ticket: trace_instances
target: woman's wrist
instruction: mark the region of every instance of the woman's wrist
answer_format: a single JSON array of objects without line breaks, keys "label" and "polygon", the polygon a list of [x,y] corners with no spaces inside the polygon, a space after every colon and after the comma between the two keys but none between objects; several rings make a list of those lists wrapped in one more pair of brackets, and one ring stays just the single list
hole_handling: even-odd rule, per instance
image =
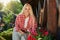
[{"label": "woman's wrist", "polygon": [[22,31],[20,30],[17,32],[22,33]]}]

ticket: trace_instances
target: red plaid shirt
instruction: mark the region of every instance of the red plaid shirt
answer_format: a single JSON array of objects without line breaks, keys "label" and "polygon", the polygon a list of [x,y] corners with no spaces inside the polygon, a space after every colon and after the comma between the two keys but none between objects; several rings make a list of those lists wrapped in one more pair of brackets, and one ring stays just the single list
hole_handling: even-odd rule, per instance
[{"label": "red plaid shirt", "polygon": [[31,15],[29,18],[28,23],[26,28],[24,28],[25,19],[25,15],[21,14],[22,15],[18,15],[15,22],[15,26],[17,31],[21,30],[20,29],[24,30],[28,29],[26,30],[30,30],[30,28],[35,29],[37,28],[37,23],[35,21],[33,25],[33,21],[34,21]]}]

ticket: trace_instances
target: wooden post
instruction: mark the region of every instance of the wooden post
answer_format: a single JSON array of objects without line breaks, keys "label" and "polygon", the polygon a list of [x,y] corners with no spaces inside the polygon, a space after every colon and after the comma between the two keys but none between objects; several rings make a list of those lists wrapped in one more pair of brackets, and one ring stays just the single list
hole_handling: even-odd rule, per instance
[{"label": "wooden post", "polygon": [[56,40],[60,40],[60,0],[57,0],[57,2],[58,6],[57,4],[58,10],[58,26],[57,31]]},{"label": "wooden post", "polygon": [[60,29],[60,0],[58,0],[58,9],[59,13],[58,18],[58,26]]},{"label": "wooden post", "polygon": [[47,0],[47,27],[48,31],[49,31],[54,34],[56,34],[57,26],[57,15],[56,4],[56,0]]}]

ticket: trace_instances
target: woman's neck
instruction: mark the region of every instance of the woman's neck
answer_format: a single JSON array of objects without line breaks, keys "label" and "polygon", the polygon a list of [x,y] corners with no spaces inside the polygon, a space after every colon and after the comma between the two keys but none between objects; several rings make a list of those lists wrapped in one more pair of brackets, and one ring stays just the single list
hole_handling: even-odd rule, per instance
[{"label": "woman's neck", "polygon": [[24,14],[26,19],[28,16],[29,18],[29,15]]}]

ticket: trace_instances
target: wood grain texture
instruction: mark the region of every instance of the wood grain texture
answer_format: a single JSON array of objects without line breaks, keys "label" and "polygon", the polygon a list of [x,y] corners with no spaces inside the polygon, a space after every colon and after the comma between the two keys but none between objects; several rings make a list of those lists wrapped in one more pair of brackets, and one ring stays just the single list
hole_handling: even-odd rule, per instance
[{"label": "wood grain texture", "polygon": [[47,27],[50,32],[56,34],[57,26],[57,15],[56,4],[56,0],[47,0]]}]

